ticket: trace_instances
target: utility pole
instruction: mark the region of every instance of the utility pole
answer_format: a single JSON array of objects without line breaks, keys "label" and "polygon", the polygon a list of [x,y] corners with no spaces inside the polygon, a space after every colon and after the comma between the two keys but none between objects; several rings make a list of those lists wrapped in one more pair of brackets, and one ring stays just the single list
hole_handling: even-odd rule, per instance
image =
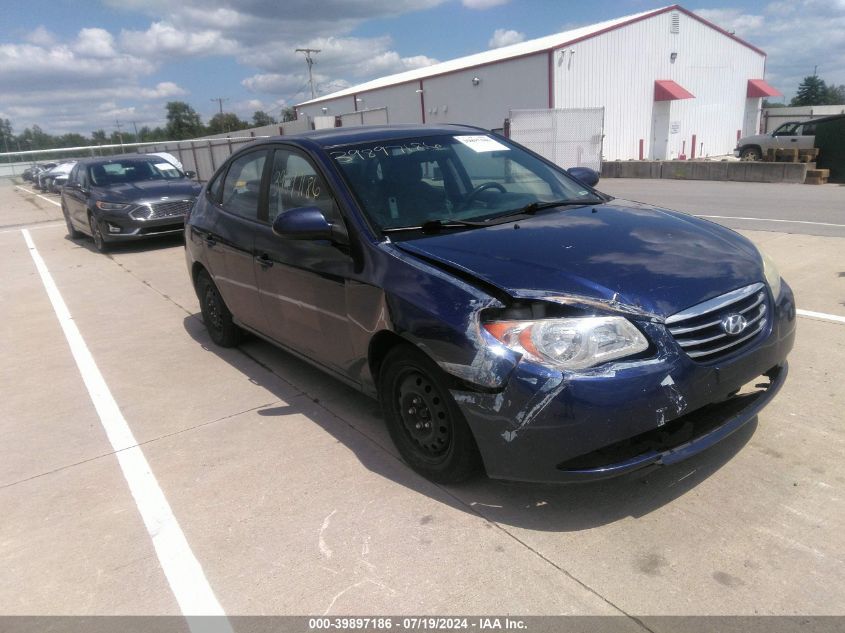
[{"label": "utility pole", "polygon": [[137,125],[135,121],[131,121],[135,132],[135,140],[138,142],[142,141],[142,140],[139,135]]},{"label": "utility pole", "polygon": [[124,151],[123,141],[121,129],[122,128],[122,124],[117,120],[115,121],[116,125],[119,142],[121,146],[121,153],[125,152]]},{"label": "utility pole", "polygon": [[219,107],[219,114],[223,115],[223,102],[229,100],[228,98],[220,97],[216,97],[218,98],[214,98],[210,99],[210,101],[215,102],[217,102]]},{"label": "utility pole", "polygon": [[305,55],[306,64],[307,64],[311,97],[313,100],[316,96],[313,80],[312,69],[314,62],[312,55],[321,52],[321,49],[297,48],[294,52],[303,52]]}]

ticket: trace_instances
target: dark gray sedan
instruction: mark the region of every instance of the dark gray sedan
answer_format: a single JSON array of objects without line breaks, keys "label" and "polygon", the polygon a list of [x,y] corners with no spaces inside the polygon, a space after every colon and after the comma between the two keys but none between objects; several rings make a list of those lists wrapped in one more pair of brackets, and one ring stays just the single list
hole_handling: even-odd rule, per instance
[{"label": "dark gray sedan", "polygon": [[62,192],[62,209],[70,238],[77,238],[85,234],[92,236],[96,249],[104,253],[111,243],[124,242],[183,231],[186,213],[190,210],[200,190],[200,185],[190,179],[195,175],[191,172],[184,173],[159,157],[139,155],[127,155],[82,160],[74,168]]}]

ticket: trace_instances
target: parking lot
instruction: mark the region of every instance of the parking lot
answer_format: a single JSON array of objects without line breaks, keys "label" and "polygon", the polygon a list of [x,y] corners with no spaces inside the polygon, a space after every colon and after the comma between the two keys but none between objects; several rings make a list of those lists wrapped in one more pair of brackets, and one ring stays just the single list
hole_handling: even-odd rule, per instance
[{"label": "parking lot", "polygon": [[[186,269],[182,242],[172,239],[116,248],[108,256],[95,253],[89,240],[68,240],[55,195],[35,195],[30,189],[0,184],[0,345],[4,359],[0,384],[0,565],[2,614],[176,614],[218,606],[223,614],[321,614],[843,615],[845,576],[845,434],[843,430],[845,343],[845,187],[698,182],[603,180],[599,188],[611,194],[694,212],[736,228],[770,254],[795,292],[802,313],[786,386],[754,422],[712,450],[682,464],[616,480],[575,486],[539,486],[478,479],[456,487],[439,486],[419,477],[400,461],[382,423],[378,404],[263,341],[249,339],[237,349],[217,349],[207,337]],[[154,487],[131,489],[125,474],[130,456],[142,471],[148,463]],[[121,418],[132,433],[117,440],[108,420]],[[163,522],[150,524],[149,507]],[[68,311],[55,308],[58,294]],[[67,331],[80,333],[69,346]]]}]

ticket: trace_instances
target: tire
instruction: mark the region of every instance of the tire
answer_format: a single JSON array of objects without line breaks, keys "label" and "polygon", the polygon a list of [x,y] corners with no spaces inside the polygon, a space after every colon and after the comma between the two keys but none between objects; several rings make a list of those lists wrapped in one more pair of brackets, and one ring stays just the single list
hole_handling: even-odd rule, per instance
[{"label": "tire", "polygon": [[93,214],[89,214],[88,218],[89,220],[89,225],[95,249],[101,253],[106,253],[108,250],[108,245],[105,241],[102,234],[99,223],[95,218]]},{"label": "tire", "polygon": [[234,347],[242,340],[243,331],[232,321],[232,314],[226,305],[216,286],[206,271],[201,271],[198,275],[196,283],[196,291],[200,302],[203,321],[213,342],[220,347]]},{"label": "tire", "polygon": [[453,484],[466,480],[481,470],[482,463],[475,441],[463,415],[448,390],[448,378],[440,368],[424,354],[410,345],[399,345],[390,350],[382,363],[379,378],[379,397],[390,435],[401,456],[417,472],[436,483]]},{"label": "tire", "polygon": [[83,235],[81,232],[74,228],[70,219],[65,205],[63,204],[61,205],[62,211],[66,225],[68,235],[70,239],[80,239]]},{"label": "tire", "polygon": [[748,161],[758,161],[762,160],[762,152],[760,148],[755,146],[747,147],[741,150],[740,156],[741,160]]}]

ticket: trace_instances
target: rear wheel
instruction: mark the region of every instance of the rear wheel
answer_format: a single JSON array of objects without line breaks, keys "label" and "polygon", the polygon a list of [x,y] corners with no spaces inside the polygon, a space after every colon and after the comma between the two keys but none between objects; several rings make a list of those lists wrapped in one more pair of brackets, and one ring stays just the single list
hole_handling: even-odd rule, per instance
[{"label": "rear wheel", "polygon": [[226,305],[216,286],[206,271],[202,271],[197,275],[196,288],[197,294],[200,302],[203,321],[213,342],[222,347],[234,347],[240,342],[243,332],[233,321],[232,314]]},{"label": "rear wheel", "polygon": [[88,219],[94,246],[98,252],[104,253],[108,251],[108,246],[104,239],[101,231],[99,222],[96,219],[93,214],[89,214]]},{"label": "rear wheel", "polygon": [[460,410],[449,392],[447,384],[448,378],[437,365],[421,352],[410,345],[400,345],[389,351],[381,366],[379,385],[379,396],[390,434],[401,455],[412,468],[430,480],[441,483],[455,483],[465,480],[481,469],[481,460],[472,434]]}]

